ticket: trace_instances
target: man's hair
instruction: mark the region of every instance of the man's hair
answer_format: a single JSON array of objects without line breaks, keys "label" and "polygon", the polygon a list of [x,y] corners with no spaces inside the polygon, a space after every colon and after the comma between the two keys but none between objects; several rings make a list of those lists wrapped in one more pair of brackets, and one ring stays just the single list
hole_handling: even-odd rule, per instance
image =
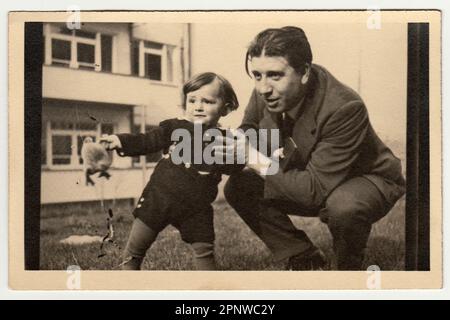
[{"label": "man's hair", "polygon": [[312,52],[307,38],[304,32],[301,28],[291,26],[287,26],[282,28],[269,28],[259,33],[250,44],[247,51],[245,59],[245,66],[247,74],[249,74],[248,63],[253,57],[259,57],[263,54],[269,57],[279,56],[284,57],[293,68],[299,73],[304,74],[305,70],[305,63],[311,64],[312,60]]},{"label": "man's hair", "polygon": [[182,106],[184,110],[186,107],[186,103],[187,93],[195,91],[206,85],[211,83],[217,79],[220,85],[220,96],[223,101],[224,106],[230,111],[236,110],[239,105],[237,97],[235,92],[232,86],[229,81],[222,76],[212,72],[206,72],[195,75],[184,84],[182,92],[183,92],[183,102]]}]

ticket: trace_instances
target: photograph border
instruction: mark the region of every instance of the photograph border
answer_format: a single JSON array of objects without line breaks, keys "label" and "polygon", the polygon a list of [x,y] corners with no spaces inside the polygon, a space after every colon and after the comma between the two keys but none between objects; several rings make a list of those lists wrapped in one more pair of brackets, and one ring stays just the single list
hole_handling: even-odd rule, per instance
[{"label": "photograph border", "polygon": [[[66,22],[70,12],[12,12],[9,16],[9,157],[10,163],[9,182],[10,186],[9,231],[9,266],[10,286],[15,289],[67,289],[67,281],[69,274],[65,271],[30,271],[34,266],[28,266],[24,271],[25,261],[24,248],[27,242],[34,243],[40,240],[33,236],[26,238],[36,216],[24,208],[35,209],[35,204],[28,203],[31,182],[24,177],[41,174],[28,164],[36,157],[38,165],[40,154],[32,148],[40,145],[25,139],[26,130],[36,130],[36,126],[40,126],[40,119],[26,114],[24,108],[25,103],[37,104],[27,91],[34,89],[24,85],[27,71],[24,54],[27,50],[24,38],[26,22]],[[81,271],[82,290],[104,289],[179,290],[247,290],[302,289],[367,289],[367,282],[371,272],[361,271],[331,271],[309,272],[263,271],[143,271],[139,272],[107,271]],[[383,22],[429,23],[429,129],[429,152],[430,156],[429,171],[429,210],[430,251],[429,262],[430,271],[381,271],[382,289],[405,288],[442,288],[442,238],[441,99],[441,13],[437,10],[382,10]],[[305,23],[309,20],[318,23],[332,19],[345,19],[345,23],[357,22],[362,23],[367,19],[367,11],[332,10],[320,11],[294,11],[102,11],[81,11],[83,22],[135,22],[142,21],[187,22],[222,23],[231,22],[235,15],[242,15],[249,24],[267,16],[272,24],[279,20],[288,24],[290,19],[297,19],[300,15]],[[420,218],[427,206],[426,199],[418,198],[414,218],[417,224],[409,226],[417,229],[424,220]],[[407,263],[407,270],[422,270],[428,268],[419,261],[411,261]],[[422,149],[414,151],[408,141],[408,170],[414,170],[410,164],[411,154],[425,155]],[[417,138],[426,138],[426,124],[415,124]],[[412,116],[408,108],[408,130],[410,118],[420,120],[420,116]],[[416,170],[420,171],[423,160],[417,159]],[[427,187],[418,180],[418,174],[415,186]],[[42,65],[31,62],[38,69]],[[416,106],[423,105],[424,101],[419,101]],[[408,184],[410,180],[410,171],[408,171]]]}]

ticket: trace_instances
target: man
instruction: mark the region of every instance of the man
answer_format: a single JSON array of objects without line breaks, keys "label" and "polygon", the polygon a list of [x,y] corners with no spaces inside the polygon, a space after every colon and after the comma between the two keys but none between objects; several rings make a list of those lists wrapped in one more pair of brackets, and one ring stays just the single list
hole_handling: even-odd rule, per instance
[{"label": "man", "polygon": [[302,29],[295,27],[284,27],[279,29],[268,29],[259,33],[249,47],[246,56],[246,71],[254,78],[255,88],[245,112],[241,128],[271,129],[280,128],[282,145],[290,142],[290,149],[294,146],[293,155],[280,160],[281,169],[274,175],[265,175],[267,168],[257,164],[247,163],[249,169],[230,176],[225,188],[225,196],[229,203],[272,252],[276,260],[288,259],[288,268],[292,270],[309,270],[322,269],[326,263],[324,255],[310,240],[304,231],[296,229],[287,214],[319,217],[327,225],[332,235],[338,270],[361,270],[365,249],[372,224],[386,215],[395,203],[405,193],[405,181],[401,172],[401,163],[376,135],[370,123],[365,105],[357,93],[337,80],[324,68],[312,63],[312,53],[307,38]]}]

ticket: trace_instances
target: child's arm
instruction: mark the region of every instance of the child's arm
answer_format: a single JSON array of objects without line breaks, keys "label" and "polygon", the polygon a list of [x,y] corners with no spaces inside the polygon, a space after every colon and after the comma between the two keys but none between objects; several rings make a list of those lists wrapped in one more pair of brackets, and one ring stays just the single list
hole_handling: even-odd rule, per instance
[{"label": "child's arm", "polygon": [[170,138],[170,129],[164,121],[159,126],[144,134],[123,134],[111,135],[101,138],[100,141],[106,143],[109,150],[116,149],[120,156],[136,156],[150,154],[161,150],[170,146],[171,143]]}]

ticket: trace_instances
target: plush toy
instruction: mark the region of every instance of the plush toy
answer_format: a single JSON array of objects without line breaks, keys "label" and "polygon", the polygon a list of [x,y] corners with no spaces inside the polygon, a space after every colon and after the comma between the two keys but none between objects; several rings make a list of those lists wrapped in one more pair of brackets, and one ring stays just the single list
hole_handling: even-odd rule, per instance
[{"label": "plush toy", "polygon": [[99,178],[102,177],[109,179],[110,175],[107,171],[111,165],[112,159],[103,145],[99,143],[95,143],[91,137],[86,137],[83,142],[83,145],[81,151],[81,156],[83,160],[84,172],[86,179],[86,185],[95,185],[94,181],[92,180],[90,176],[98,172],[100,172]]}]

